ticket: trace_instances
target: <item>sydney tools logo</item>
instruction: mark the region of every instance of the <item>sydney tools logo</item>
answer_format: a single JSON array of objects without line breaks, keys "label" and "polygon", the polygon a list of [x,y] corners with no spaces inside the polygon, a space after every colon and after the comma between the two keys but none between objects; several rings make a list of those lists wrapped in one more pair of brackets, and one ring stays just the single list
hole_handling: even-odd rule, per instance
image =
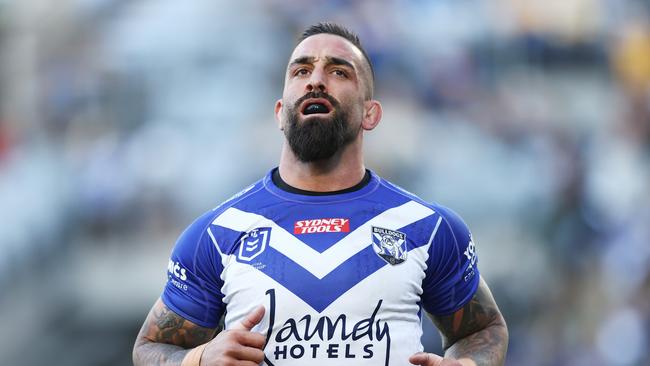
[{"label": "sydney tools logo", "polygon": [[323,218],[325,219],[302,220],[294,222],[294,234],[302,234],[323,233],[350,232],[350,220],[346,218]]}]

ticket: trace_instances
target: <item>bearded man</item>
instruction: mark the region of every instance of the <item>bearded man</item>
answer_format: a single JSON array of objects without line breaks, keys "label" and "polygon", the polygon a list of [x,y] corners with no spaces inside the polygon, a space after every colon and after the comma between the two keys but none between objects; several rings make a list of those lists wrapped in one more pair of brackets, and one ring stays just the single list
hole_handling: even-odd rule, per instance
[{"label": "bearded man", "polygon": [[[503,365],[509,337],[506,325],[485,281],[480,277],[472,235],[460,216],[438,203],[428,203],[383,179],[365,167],[363,157],[363,136],[378,125],[382,116],[382,105],[373,98],[374,78],[371,62],[356,35],[337,24],[321,23],[306,30],[289,59],[282,98],[275,103],[275,116],[285,138],[278,167],[271,170],[265,177],[196,220],[180,235],[169,260],[167,286],[147,317],[134,346],[134,365],[266,365],[270,366],[299,365],[414,365],[436,366]],[[428,314],[442,333],[445,352],[443,356],[422,352],[422,310]],[[215,333],[223,317],[224,330]],[[384,249],[388,242],[393,250]]]}]

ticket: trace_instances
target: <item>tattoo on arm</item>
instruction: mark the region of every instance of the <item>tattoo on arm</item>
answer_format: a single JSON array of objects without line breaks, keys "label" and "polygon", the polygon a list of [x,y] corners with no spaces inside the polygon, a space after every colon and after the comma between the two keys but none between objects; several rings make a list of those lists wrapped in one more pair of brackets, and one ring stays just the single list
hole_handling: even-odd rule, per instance
[{"label": "tattoo on arm", "polygon": [[163,302],[159,299],[151,310],[140,331],[135,344],[133,354],[134,366],[159,365],[176,366],[180,365],[188,350],[209,341],[214,337],[215,329],[201,327],[178,315],[165,306]]},{"label": "tattoo on arm", "polygon": [[469,358],[475,361],[478,366],[504,365],[508,342],[508,333],[506,323],[498,308],[486,283],[482,278],[476,293],[470,302],[453,314],[446,316],[437,316],[432,318],[441,333],[446,356],[457,358]]}]

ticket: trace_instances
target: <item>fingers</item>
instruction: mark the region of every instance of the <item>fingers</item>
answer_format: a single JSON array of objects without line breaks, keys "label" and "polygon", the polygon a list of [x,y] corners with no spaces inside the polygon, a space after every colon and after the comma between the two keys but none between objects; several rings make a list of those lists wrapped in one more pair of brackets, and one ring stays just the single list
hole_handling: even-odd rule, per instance
[{"label": "fingers", "polygon": [[263,349],[266,342],[266,337],[259,333],[243,329],[237,329],[235,330],[228,330],[222,332],[208,344],[201,358],[201,364],[213,366],[218,365],[258,365],[264,361],[264,353]]},{"label": "fingers", "polygon": [[266,337],[261,333],[246,331],[236,330],[231,333],[233,338],[234,337],[238,344],[245,346],[253,347],[255,348],[262,349],[266,342]]},{"label": "fingers", "polygon": [[263,349],[266,343],[266,336],[260,333],[251,331],[254,327],[260,323],[264,316],[265,310],[264,306],[258,306],[248,314],[245,317],[240,323],[218,334],[209,344],[202,355],[201,360],[201,365],[234,365],[243,366],[247,365],[254,366],[261,364],[264,359],[264,353]]},{"label": "fingers", "polygon": [[241,346],[243,347],[238,347],[233,350],[230,355],[232,358],[241,361],[248,361],[252,362],[256,365],[259,365],[264,359],[265,354],[264,354],[263,350],[257,348],[249,347]]},{"label": "fingers", "polygon": [[427,366],[439,366],[442,364],[443,358],[435,354],[422,352],[420,352],[413,355],[409,358],[409,362],[414,365]]},{"label": "fingers", "polygon": [[244,318],[240,324],[235,325],[232,329],[235,330],[245,330],[249,331],[262,320],[265,312],[265,309],[263,305],[260,305],[251,312]]}]

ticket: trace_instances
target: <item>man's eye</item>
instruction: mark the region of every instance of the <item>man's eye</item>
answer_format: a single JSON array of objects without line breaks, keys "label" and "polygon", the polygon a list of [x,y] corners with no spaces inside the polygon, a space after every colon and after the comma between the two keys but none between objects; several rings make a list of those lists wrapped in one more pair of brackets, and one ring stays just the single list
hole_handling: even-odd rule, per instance
[{"label": "man's eye", "polygon": [[347,77],[347,73],[345,71],[338,69],[337,69],[333,71],[334,74],[338,76],[345,77]]},{"label": "man's eye", "polygon": [[304,68],[299,68],[301,69],[297,69],[294,74],[295,75],[303,76],[308,74],[309,72],[310,71]]}]

